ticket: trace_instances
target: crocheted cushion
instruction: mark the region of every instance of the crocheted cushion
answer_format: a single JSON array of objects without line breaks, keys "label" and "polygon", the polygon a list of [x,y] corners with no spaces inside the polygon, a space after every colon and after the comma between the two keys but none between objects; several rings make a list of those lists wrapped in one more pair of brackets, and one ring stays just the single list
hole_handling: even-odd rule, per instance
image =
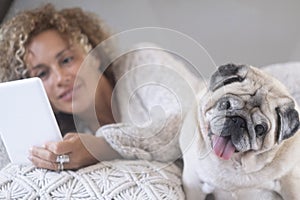
[{"label": "crocheted cushion", "polygon": [[59,172],[36,168],[32,166],[9,165],[0,171],[0,199],[90,199],[113,199],[117,200],[140,199],[184,199],[184,194],[181,187],[181,171],[176,165],[138,160],[136,161],[117,161],[103,162],[75,171],[68,170]]}]

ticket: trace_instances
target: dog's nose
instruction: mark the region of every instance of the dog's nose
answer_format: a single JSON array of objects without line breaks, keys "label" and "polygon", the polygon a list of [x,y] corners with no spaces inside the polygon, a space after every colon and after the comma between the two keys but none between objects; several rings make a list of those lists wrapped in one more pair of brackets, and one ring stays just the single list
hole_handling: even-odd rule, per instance
[{"label": "dog's nose", "polygon": [[239,116],[234,116],[232,117],[228,117],[225,122],[221,133],[221,136],[229,136],[233,134],[236,134],[241,133],[246,129],[247,125],[245,119]]},{"label": "dog's nose", "polygon": [[235,126],[238,128],[246,128],[246,124],[245,120],[241,117],[237,116],[232,117],[230,118]]}]

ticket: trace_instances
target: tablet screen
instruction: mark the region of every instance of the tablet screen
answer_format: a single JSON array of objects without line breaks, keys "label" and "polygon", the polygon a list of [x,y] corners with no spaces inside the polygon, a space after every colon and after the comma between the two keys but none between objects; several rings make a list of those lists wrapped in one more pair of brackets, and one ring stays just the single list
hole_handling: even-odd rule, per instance
[{"label": "tablet screen", "polygon": [[62,137],[52,109],[41,80],[38,78],[30,78],[10,82],[0,83],[0,133],[4,144],[11,162],[21,164],[31,163],[28,159],[29,151],[30,147],[35,146],[40,146],[49,141],[57,141],[62,140]]}]

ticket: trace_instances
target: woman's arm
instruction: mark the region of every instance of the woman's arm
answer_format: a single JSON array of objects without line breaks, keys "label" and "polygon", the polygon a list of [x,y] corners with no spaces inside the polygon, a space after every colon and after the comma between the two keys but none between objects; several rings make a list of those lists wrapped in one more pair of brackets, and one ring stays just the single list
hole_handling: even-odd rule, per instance
[{"label": "woman's arm", "polygon": [[186,112],[194,102],[199,80],[189,70],[185,64],[166,51],[152,44],[145,43],[135,46],[136,51],[131,51],[123,55],[116,61],[115,74],[117,83],[114,89],[114,97],[117,101],[118,113],[122,124],[114,124],[101,127],[95,134],[104,136],[107,142],[126,159],[142,159],[162,161],[173,161],[181,156],[178,139],[182,122]]},{"label": "woman's arm", "polygon": [[93,135],[88,134],[72,133],[67,133],[62,141],[58,142],[50,142],[46,143],[43,147],[32,147],[29,158],[35,166],[52,170],[58,170],[58,164],[56,161],[57,156],[60,155],[65,154],[69,155],[70,159],[70,163],[64,163],[64,169],[77,169],[86,166],[94,164],[100,161],[117,159],[121,158],[120,154],[119,154],[114,150],[111,147],[105,140],[103,137],[97,137]]}]

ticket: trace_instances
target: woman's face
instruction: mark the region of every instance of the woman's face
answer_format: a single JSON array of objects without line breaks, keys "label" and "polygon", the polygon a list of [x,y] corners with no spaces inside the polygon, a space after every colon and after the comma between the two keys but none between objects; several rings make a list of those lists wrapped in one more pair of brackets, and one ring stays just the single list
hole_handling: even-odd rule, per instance
[{"label": "woman's face", "polygon": [[[74,113],[76,114],[72,108],[72,103],[78,104],[79,110],[76,109],[76,112],[80,112],[90,106],[91,102],[90,100],[86,101],[88,94],[88,89],[90,84],[96,84],[90,82],[98,80],[86,79],[81,79],[77,74],[86,55],[82,49],[77,46],[69,46],[67,39],[63,38],[56,30],[48,30],[39,34],[33,38],[28,46],[27,45],[26,52],[25,61],[28,67],[30,76],[33,77],[37,77],[41,78],[51,104],[55,111],[59,111],[67,113]],[[79,84],[74,85],[75,81],[79,80]],[[92,68],[94,74],[98,71]]]}]

